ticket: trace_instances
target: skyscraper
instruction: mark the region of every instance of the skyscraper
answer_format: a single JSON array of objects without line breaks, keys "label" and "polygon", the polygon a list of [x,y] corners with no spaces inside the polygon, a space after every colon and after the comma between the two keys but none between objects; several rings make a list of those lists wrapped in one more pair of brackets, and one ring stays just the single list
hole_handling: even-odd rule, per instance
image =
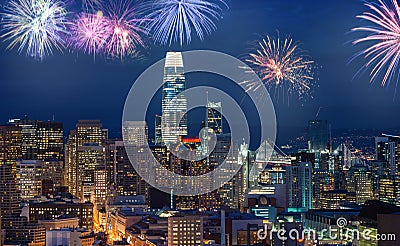
[{"label": "skyscraper", "polygon": [[221,134],[223,133],[222,124],[222,107],[221,102],[215,102],[207,101],[207,126],[212,129],[215,133],[216,134]]},{"label": "skyscraper", "polygon": [[[230,181],[225,182],[221,188],[217,189],[218,194],[221,199],[223,204],[232,208],[239,208],[239,204],[241,189],[241,185],[243,181],[243,173],[239,171],[230,180],[229,179],[234,174],[236,169],[239,165],[239,148],[236,143],[232,143],[231,138],[231,134],[218,134],[217,137],[217,141],[214,150],[210,153],[209,160],[209,165],[212,170],[218,167],[224,160],[230,168],[227,169],[221,168],[220,173],[219,180],[228,180]],[[226,175],[225,179],[222,177]],[[210,181],[213,182],[219,182],[217,181]]]},{"label": "skyscraper", "polygon": [[63,124],[59,122],[55,122],[47,121],[47,122],[36,120],[31,120],[27,118],[24,119],[12,119],[8,122],[12,125],[17,126],[21,128],[22,140],[22,159],[27,160],[39,160],[43,161],[52,160],[64,161],[63,138]]},{"label": "skyscraper", "polygon": [[350,192],[355,192],[356,196],[356,202],[359,204],[363,204],[368,200],[374,199],[373,198],[372,174],[371,172],[367,166],[363,166],[359,165],[360,166],[355,166],[351,167],[349,171],[347,173],[347,190]]},{"label": "skyscraper", "polygon": [[124,133],[124,140],[126,144],[140,146],[147,144],[148,139],[148,130],[147,125],[145,121],[124,121],[123,131]]},{"label": "skyscraper", "polygon": [[308,132],[308,144],[309,150],[316,152],[325,150],[327,148],[328,142],[328,122],[325,120],[311,120],[309,121]]},{"label": "skyscraper", "polygon": [[288,203],[289,207],[293,208],[297,208],[308,209],[312,208],[312,170],[311,163],[307,162],[297,162],[292,164],[292,165],[287,167],[286,176],[287,180],[288,196]]},{"label": "skyscraper", "polygon": [[160,115],[156,115],[155,118],[155,145],[161,145],[162,143],[162,127],[161,129],[162,116]]},{"label": "skyscraper", "polygon": [[111,177],[108,178],[113,185],[115,191],[115,195],[119,196],[123,196],[148,195],[148,184],[137,173],[133,167],[128,157],[123,141],[109,141],[106,146],[106,163],[107,169]]},{"label": "skyscraper", "polygon": [[22,136],[21,127],[8,125],[3,125],[5,126],[0,126],[0,165],[8,165],[12,167],[15,172],[16,160],[22,157],[22,151],[21,147],[22,143]]},{"label": "skyscraper", "polygon": [[80,120],[76,126],[76,130],[71,130],[66,147],[66,169],[68,181],[68,185],[71,193],[82,199],[90,200],[90,195],[94,187],[94,173],[96,166],[105,164],[105,149],[104,145],[107,139],[107,130],[102,128],[101,122],[97,120]]},{"label": "skyscraper", "polygon": [[391,135],[387,134],[382,134],[382,137],[379,137],[375,138],[376,152],[376,160],[386,162],[388,166],[390,169],[390,175],[399,174],[400,174],[400,136]]},{"label": "skyscraper", "polygon": [[27,200],[32,198],[35,196],[41,195],[42,175],[42,162],[38,160],[17,160],[16,174],[16,178],[17,188],[21,193],[21,198]]},{"label": "skyscraper", "polygon": [[[164,74],[162,94],[162,128],[164,132],[162,141],[167,144],[170,143],[178,142],[180,136],[187,136],[187,121],[186,117],[187,105],[187,98],[183,95],[177,96],[184,91],[186,87],[185,82],[184,68],[182,56],[181,52],[168,52],[166,56],[164,70]],[[173,104],[169,103],[174,99]]]}]

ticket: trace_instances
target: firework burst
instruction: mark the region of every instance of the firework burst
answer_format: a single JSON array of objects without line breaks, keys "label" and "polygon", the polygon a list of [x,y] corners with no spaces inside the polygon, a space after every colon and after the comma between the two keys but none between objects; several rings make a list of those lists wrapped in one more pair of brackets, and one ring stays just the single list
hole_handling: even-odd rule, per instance
[{"label": "firework burst", "polygon": [[82,8],[86,10],[94,10],[99,7],[102,6],[102,0],[82,0]]},{"label": "firework burst", "polygon": [[78,16],[77,20],[72,23],[71,28],[71,38],[70,42],[72,47],[78,49],[82,50],[87,53],[95,55],[101,53],[103,53],[108,41],[111,36],[113,31],[110,24],[110,20],[106,17],[103,16],[101,12],[95,14],[82,13]]},{"label": "firework burst", "polygon": [[137,46],[144,46],[144,42],[141,35],[147,34],[146,29],[141,25],[147,20],[136,16],[137,14],[136,9],[131,1],[125,1],[121,0],[119,3],[111,4],[110,8],[107,9],[107,15],[110,20],[109,22],[111,31],[110,37],[107,43],[106,50],[108,54],[112,57],[117,57],[122,58],[136,54]]},{"label": "firework burst", "polygon": [[400,57],[400,9],[397,0],[392,0],[392,6],[390,6],[381,0],[379,0],[379,3],[368,3],[364,4],[371,10],[356,17],[369,22],[373,25],[368,26],[353,28],[352,31],[357,32],[364,32],[369,34],[352,42],[354,45],[367,42],[371,42],[370,46],[355,55],[352,60],[361,56],[368,60],[358,73],[365,71],[371,68],[370,75],[371,77],[370,82],[372,83],[382,75],[381,86],[388,86],[395,75],[399,76],[398,65]]},{"label": "firework burst", "polygon": [[60,50],[64,47],[64,41],[63,37],[66,33],[67,15],[64,5],[61,1],[53,0],[14,0],[6,4],[3,15],[2,13],[3,31],[1,37],[10,42],[7,48],[11,49],[17,46],[20,54],[26,48],[26,54],[41,60],[46,56],[52,54],[54,48]]},{"label": "firework burst", "polygon": [[314,62],[307,56],[306,56],[304,51],[299,48],[299,44],[293,42],[292,38],[286,37],[283,41],[279,37],[275,38],[268,36],[260,41],[259,41],[256,50],[249,54],[246,60],[254,71],[258,74],[263,82],[262,84],[250,81],[242,82],[247,86],[248,90],[257,90],[264,84],[269,90],[270,92],[274,92],[277,96],[281,95],[285,97],[293,95],[298,95],[300,98],[310,94],[312,90],[314,78]]},{"label": "firework burst", "polygon": [[222,6],[226,6],[225,2],[221,0],[216,0],[212,1],[208,0],[156,0],[152,4],[147,6],[146,11],[148,13],[146,17],[151,20],[149,23],[148,28],[152,31],[152,35],[155,42],[164,45],[168,44],[170,45],[174,42],[178,42],[181,46],[185,43],[191,43],[192,34],[195,33],[202,41],[207,33],[208,34],[217,29],[214,21],[221,19]]}]

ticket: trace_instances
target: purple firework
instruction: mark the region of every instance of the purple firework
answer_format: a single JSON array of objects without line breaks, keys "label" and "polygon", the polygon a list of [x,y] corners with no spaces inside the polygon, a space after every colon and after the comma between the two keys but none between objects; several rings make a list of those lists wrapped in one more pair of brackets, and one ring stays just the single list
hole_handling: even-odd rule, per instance
[{"label": "purple firework", "polygon": [[144,46],[144,42],[141,35],[148,34],[146,30],[142,25],[146,20],[139,17],[137,15],[136,9],[133,5],[132,1],[122,1],[122,0],[117,3],[111,3],[109,8],[106,10],[106,14],[109,19],[109,29],[111,29],[111,34],[107,43],[106,48],[107,53],[112,57],[116,57],[123,58],[130,55],[135,55],[137,46]]},{"label": "purple firework", "polygon": [[364,4],[370,9],[370,12],[366,12],[356,17],[371,23],[367,26],[359,27],[352,29],[352,31],[363,32],[368,33],[364,36],[352,42],[354,45],[368,42],[372,42],[372,44],[354,56],[353,59],[362,56],[366,59],[369,59],[360,71],[363,71],[372,68],[370,72],[371,79],[371,83],[375,81],[382,73],[383,75],[381,86],[388,86],[396,73],[399,75],[398,69],[397,69],[400,57],[400,8],[396,0],[392,0],[392,6],[390,6],[383,1],[379,0],[378,3],[368,3]]},{"label": "purple firework", "polygon": [[81,13],[73,24],[71,30],[71,46],[77,49],[83,50],[86,53],[95,55],[104,52],[106,46],[108,41],[111,36],[113,31],[111,27],[110,21],[107,17],[103,16],[101,12],[99,12],[96,14]]}]

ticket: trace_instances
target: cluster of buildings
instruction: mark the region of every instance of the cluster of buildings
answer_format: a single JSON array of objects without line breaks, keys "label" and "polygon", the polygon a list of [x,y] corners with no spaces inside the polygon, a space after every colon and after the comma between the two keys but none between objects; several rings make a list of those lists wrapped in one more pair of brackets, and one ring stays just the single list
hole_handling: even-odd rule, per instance
[{"label": "cluster of buildings", "polygon": [[[187,149],[203,151],[202,138],[188,136],[186,113],[187,99],[182,96],[172,109],[167,102],[185,90],[185,80],[182,56],[179,52],[168,52],[165,64],[162,109],[162,114],[155,117],[155,140],[149,140],[147,123],[143,121],[124,122],[124,139],[109,139],[108,132],[99,120],[80,120],[66,138],[62,123],[22,119],[14,119],[0,126],[0,245],[33,245],[37,246],[82,245],[166,245],[170,246],[219,245],[223,246],[240,245],[379,245],[398,245],[394,237],[400,237],[400,231],[395,224],[400,222],[400,137],[384,134],[376,138],[374,158],[364,158],[361,152],[344,143],[338,146],[332,146],[328,133],[329,123],[323,120],[310,120],[308,128],[308,148],[287,155],[277,149],[269,159],[262,148],[255,151],[248,150],[247,143],[235,143],[230,134],[223,131],[222,103],[208,101],[203,125],[216,134],[215,148],[208,157],[200,160],[187,160],[179,158],[170,151],[171,143],[178,142]],[[239,172],[232,174],[228,169],[226,174],[233,177],[219,188],[206,194],[191,196],[180,196],[164,193],[150,186],[135,169],[132,160],[146,165],[145,160],[133,159],[128,154],[126,143],[138,145],[149,145],[152,154],[163,167],[172,172],[185,176],[203,175],[214,170],[225,160],[239,167]],[[371,230],[371,238],[333,238],[326,235],[317,238],[289,237],[288,231],[292,229],[321,231],[331,227],[337,229],[349,228],[357,231]],[[262,164],[267,167],[255,176],[250,170]],[[158,184],[168,186],[166,176],[158,175]],[[385,233],[392,236],[391,240],[379,241],[379,235]],[[338,220],[346,218],[346,225],[338,227]],[[283,229],[287,232],[284,241],[278,231]]]}]

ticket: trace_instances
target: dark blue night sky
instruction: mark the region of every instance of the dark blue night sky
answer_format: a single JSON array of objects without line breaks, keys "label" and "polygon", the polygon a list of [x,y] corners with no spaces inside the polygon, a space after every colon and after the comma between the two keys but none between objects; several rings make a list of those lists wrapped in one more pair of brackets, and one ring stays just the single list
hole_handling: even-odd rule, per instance
[{"label": "dark blue night sky", "polygon": [[148,42],[149,48],[142,51],[145,58],[139,61],[109,61],[99,58],[94,62],[92,56],[65,51],[63,55],[56,51],[54,56],[48,58],[43,62],[39,62],[23,55],[18,55],[16,50],[6,50],[6,43],[2,42],[0,46],[0,121],[5,122],[12,117],[21,117],[26,114],[31,118],[45,120],[51,119],[54,112],[56,121],[63,121],[67,129],[71,129],[78,119],[99,119],[103,121],[104,126],[113,129],[119,128],[125,98],[132,84],[140,73],[144,71],[149,65],[165,56],[167,50],[177,50],[209,49],[223,52],[239,57],[247,52],[250,42],[258,38],[258,34],[268,34],[275,35],[278,29],[281,35],[290,33],[293,38],[303,43],[303,49],[307,50],[320,67],[319,72],[319,88],[315,89],[314,98],[300,103],[292,99],[289,106],[277,101],[276,108],[278,130],[287,127],[305,127],[309,119],[314,118],[318,108],[322,107],[319,117],[329,120],[334,128],[391,128],[400,126],[400,95],[394,96],[394,87],[382,88],[377,84],[370,86],[368,74],[352,81],[353,76],[359,67],[359,63],[347,65],[349,58],[362,47],[354,47],[347,42],[358,36],[349,32],[352,28],[362,24],[355,16],[366,9],[360,0],[300,0],[229,0],[229,9],[225,11],[224,18],[217,23],[219,29],[202,42],[195,39],[190,46],[180,47],[157,47]]}]

